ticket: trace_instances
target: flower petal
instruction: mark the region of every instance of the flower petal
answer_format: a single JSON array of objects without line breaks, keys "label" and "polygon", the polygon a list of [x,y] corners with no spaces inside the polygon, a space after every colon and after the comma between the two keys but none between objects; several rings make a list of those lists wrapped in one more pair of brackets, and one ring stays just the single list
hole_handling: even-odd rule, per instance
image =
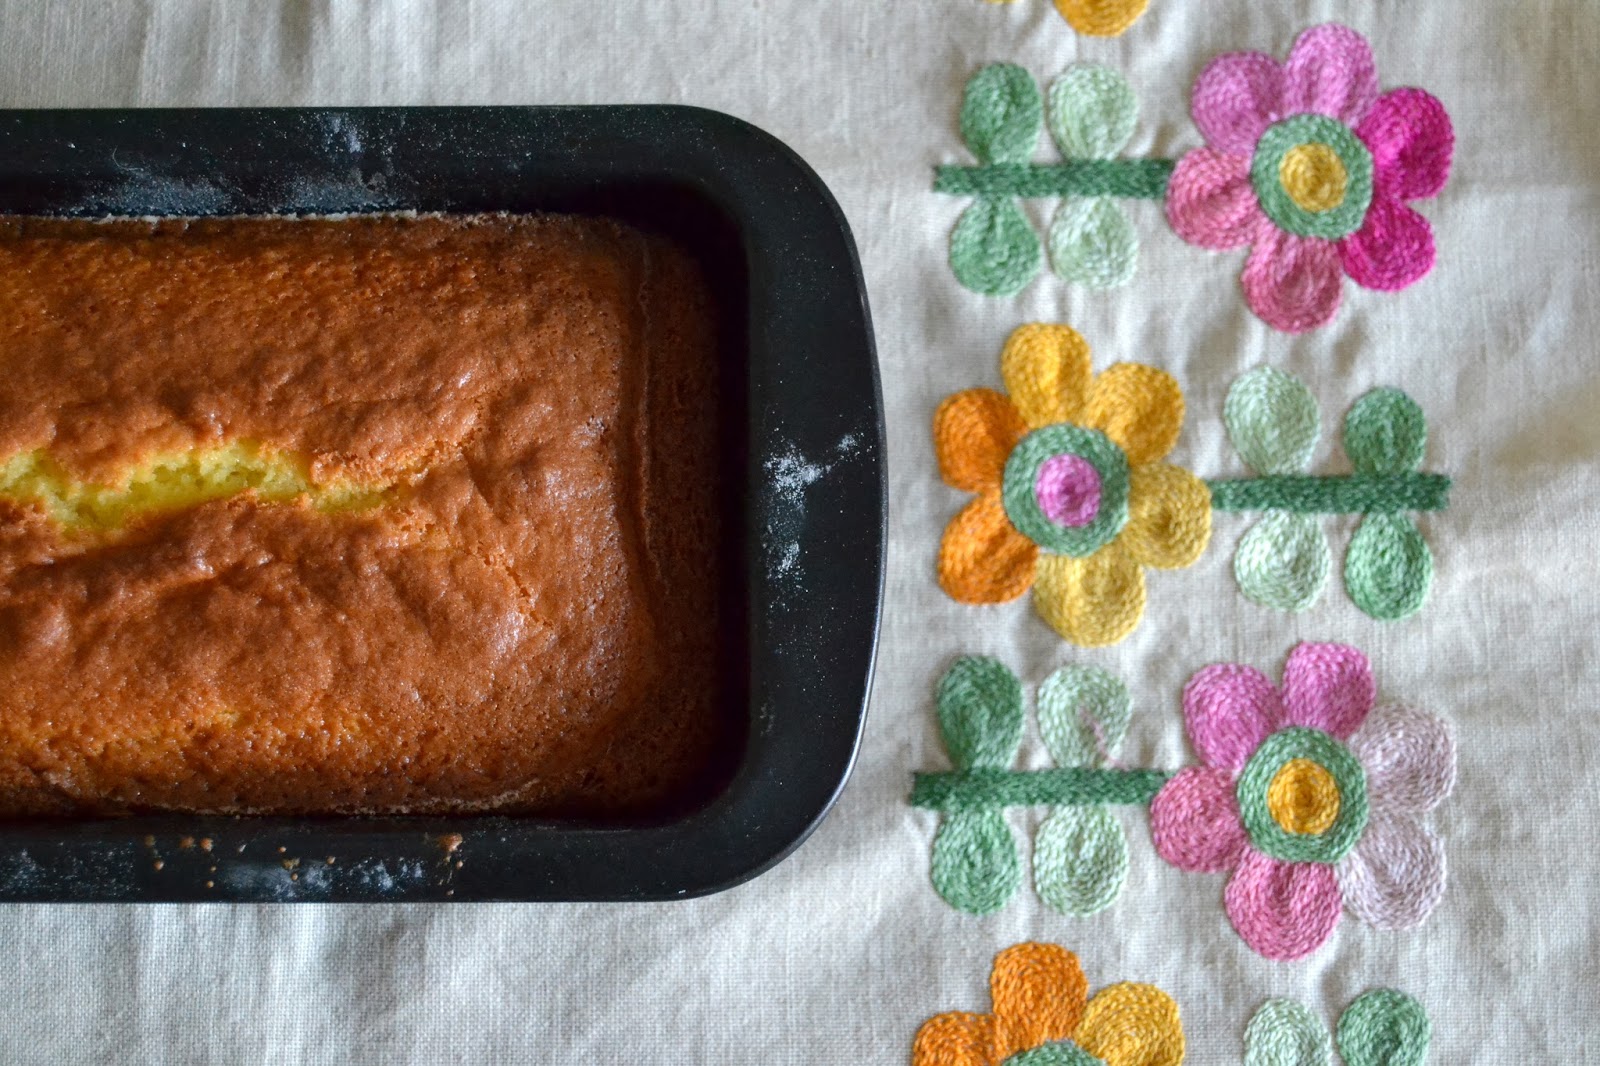
[{"label": "flower petal", "polygon": [[1434,832],[1409,814],[1374,810],[1360,842],[1338,866],[1338,877],[1346,904],[1355,916],[1382,930],[1410,929],[1422,923],[1437,905],[1444,891],[1446,873],[1443,843]]},{"label": "flower petal", "polygon": [[1082,416],[1082,423],[1089,428],[1100,430],[1124,451],[1131,468],[1157,462],[1171,451],[1181,430],[1184,412],[1184,400],[1176,380],[1164,371],[1138,363],[1119,363],[1110,367],[1094,379]]},{"label": "flower petal", "polygon": [[1033,584],[1039,551],[1036,545],[1014,529],[1004,511],[997,491],[976,498],[948,524],[941,542],[938,565],[938,581],[948,595],[960,602],[972,604],[993,604],[1017,599]]},{"label": "flower petal", "polygon": [[1369,659],[1357,649],[1339,644],[1306,642],[1297,645],[1289,655],[1283,674],[1283,701],[1287,724],[1322,730],[1342,740],[1350,738],[1366,719],[1374,704],[1376,690]]},{"label": "flower petal", "polygon": [[991,976],[991,991],[995,1020],[996,1049],[1000,1058],[1047,1043],[1071,1038],[1084,1015],[1088,985],[1076,956],[1058,945],[1030,942],[1008,948],[997,954]]},{"label": "flower petal", "polygon": [[1436,715],[1404,705],[1386,705],[1376,709],[1350,740],[1350,748],[1365,769],[1368,797],[1373,808],[1421,814],[1437,806],[1453,789],[1456,771],[1455,741],[1448,725]]},{"label": "flower petal", "polygon": [[1077,331],[1066,325],[1031,323],[1013,330],[1001,355],[1001,369],[1008,393],[1020,414],[1030,427],[1037,428],[1059,422],[1075,421],[1090,390],[1091,378],[1091,357],[1089,345]]},{"label": "flower petal", "polygon": [[1382,95],[1355,131],[1373,154],[1375,190],[1403,201],[1433,197],[1443,189],[1449,176],[1454,146],[1453,127],[1448,114],[1440,101],[1421,89],[1401,88]]},{"label": "flower petal", "polygon": [[1257,142],[1268,127],[1282,115],[1280,108],[1283,92],[1283,69],[1274,59],[1260,52],[1235,52],[1221,55],[1212,60],[1197,78],[1192,93],[1191,112],[1197,127],[1212,148],[1249,160],[1253,155]]},{"label": "flower petal", "polygon": [[1025,435],[1027,428],[1020,415],[1005,396],[991,389],[969,389],[950,396],[937,409],[934,419],[934,441],[942,479],[953,487],[977,493],[998,489],[1001,484],[1005,464],[1012,448]]},{"label": "flower petal", "polygon": [[1231,250],[1252,243],[1258,230],[1266,221],[1250,178],[1248,158],[1229,154],[1210,148],[1199,148],[1186,153],[1179,161],[1169,181],[1165,206],[1169,223],[1184,241],[1212,250]]},{"label": "flower petal", "polygon": [[1187,470],[1161,462],[1131,470],[1129,494],[1130,516],[1118,542],[1137,563],[1160,569],[1175,569],[1189,566],[1198,560],[1209,542],[1212,516],[1210,492],[1205,483]]},{"label": "flower petal", "polygon": [[1382,291],[1398,291],[1421,279],[1431,270],[1436,261],[1436,250],[1431,226],[1424,217],[1395,198],[1382,194],[1375,196],[1361,228],[1338,242],[1340,260],[1344,270],[1352,279],[1365,288]]},{"label": "flower petal", "polygon": [[1265,675],[1251,667],[1235,664],[1217,664],[1202,669],[1191,678],[1185,687],[1183,700],[1186,732],[1194,749],[1205,765],[1234,775],[1238,774],[1263,740],[1283,725],[1283,706],[1278,690]]},{"label": "flower petal", "polygon": [[1336,242],[1293,235],[1268,224],[1262,226],[1241,277],[1248,304],[1256,314],[1273,327],[1286,332],[1303,332],[1325,324],[1333,318],[1340,304],[1342,268]]},{"label": "flower petal", "polygon": [[1378,96],[1379,86],[1375,63],[1370,45],[1365,37],[1346,26],[1330,23],[1307,29],[1296,41],[1284,66],[1282,112],[1283,117],[1304,113],[1322,114],[1353,126],[1366,117]]},{"label": "flower petal", "polygon": [[1115,542],[1086,558],[1047,554],[1039,559],[1034,605],[1041,617],[1066,639],[1086,648],[1118,643],[1136,628],[1144,610],[1146,595],[1142,569]]},{"label": "flower petal", "polygon": [[1147,7],[1149,0],[1055,0],[1055,5],[1060,13],[1076,31],[1093,36],[1116,36],[1121,34],[1137,20]]},{"label": "flower petal", "polygon": [[1250,947],[1265,957],[1277,960],[1299,959],[1318,949],[1328,938],[1338,922],[1341,906],[1341,892],[1333,867],[1324,864],[1283,862],[1248,849],[1225,889],[1225,908],[1235,929]]},{"label": "flower petal", "polygon": [[1109,1066],[1176,1066],[1184,1060],[1185,1044],[1177,1005],[1167,993],[1151,985],[1131,982],[1113,985],[1101,990],[1090,1002],[1073,1042]]},{"label": "flower petal", "polygon": [[918,1029],[913,1045],[913,1066],[991,1066],[999,1060],[993,1056],[995,1021],[991,1015],[956,1012],[950,1012],[930,1018]]},{"label": "flower petal", "polygon": [[1247,836],[1239,813],[1233,778],[1228,772],[1207,767],[1190,767],[1181,771],[1165,784],[1152,801],[1150,811],[1151,829],[1156,851],[1170,864],[1188,872],[1214,873],[1232,869],[1239,861],[1247,842]]}]

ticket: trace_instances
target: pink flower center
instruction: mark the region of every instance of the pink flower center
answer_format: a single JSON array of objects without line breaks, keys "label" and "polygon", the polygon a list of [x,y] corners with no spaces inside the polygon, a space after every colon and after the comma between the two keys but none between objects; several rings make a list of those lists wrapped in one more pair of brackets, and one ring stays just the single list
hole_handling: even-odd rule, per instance
[{"label": "pink flower center", "polygon": [[1050,521],[1065,527],[1081,527],[1090,524],[1096,516],[1100,506],[1102,487],[1100,475],[1089,461],[1077,455],[1064,454],[1051,457],[1040,466],[1035,486],[1035,495],[1041,510]]}]

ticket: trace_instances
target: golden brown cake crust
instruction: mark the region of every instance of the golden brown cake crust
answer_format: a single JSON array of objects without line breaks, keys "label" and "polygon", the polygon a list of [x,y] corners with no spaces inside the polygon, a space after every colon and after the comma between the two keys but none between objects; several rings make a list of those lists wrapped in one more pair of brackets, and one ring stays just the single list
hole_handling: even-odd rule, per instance
[{"label": "golden brown cake crust", "polygon": [[382,505],[329,513],[305,497],[271,503],[250,492],[140,518],[115,531],[67,529],[35,501],[0,501],[0,811],[30,813],[157,809],[260,812],[509,810],[597,812],[650,809],[703,773],[717,740],[715,322],[704,282],[691,259],[670,244],[607,221],[557,217],[78,223],[27,219],[0,225],[0,459],[37,451],[79,481],[112,485],[139,461],[246,441],[303,459],[316,486],[348,481],[389,486]]}]

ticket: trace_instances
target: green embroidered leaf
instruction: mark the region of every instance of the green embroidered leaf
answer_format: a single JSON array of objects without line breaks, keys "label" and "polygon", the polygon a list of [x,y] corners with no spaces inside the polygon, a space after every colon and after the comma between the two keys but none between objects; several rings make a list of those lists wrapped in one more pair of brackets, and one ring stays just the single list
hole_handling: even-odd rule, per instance
[{"label": "green embroidered leaf", "polygon": [[958,280],[970,290],[984,295],[1009,296],[1021,291],[1041,270],[1043,253],[1038,237],[1015,201],[1010,199],[985,197],[971,204],[958,220],[951,239],[950,264]]},{"label": "green embroidered leaf", "polygon": [[1234,555],[1234,572],[1241,591],[1254,602],[1273,609],[1296,612],[1306,610],[1317,602],[1326,586],[1332,567],[1330,551],[1320,516],[1269,510],[1241,539]]},{"label": "green embroidered leaf", "polygon": [[956,768],[962,770],[980,768],[1006,769],[1011,764],[1021,743],[1024,719],[1021,684],[1004,664],[992,658],[972,656],[957,659],[941,680],[937,697],[939,721],[947,750]]},{"label": "green embroidered leaf", "polygon": [[1244,1066],[1329,1066],[1332,1061],[1332,1044],[1326,1028],[1303,1004],[1285,998],[1266,1001],[1255,1013],[1246,1029]]},{"label": "green embroidered leaf", "polygon": [[1063,154],[1069,158],[1110,159],[1122,150],[1131,137],[1138,119],[1138,101],[1126,80],[1116,71],[1099,65],[1079,64],[1068,68],[1052,84],[1049,91],[1049,128]]},{"label": "green embroidered leaf", "polygon": [[1414,998],[1394,990],[1380,989],[1368,992],[1357,998],[1343,1013],[1337,1027],[1337,1044],[1346,1066],[1419,1066],[1425,1061],[1431,1037],[1431,1024],[1422,1006]]},{"label": "green embroidered leaf", "polygon": [[1434,567],[1432,553],[1421,533],[1408,516],[1395,514],[1372,514],[1365,517],[1351,540],[1345,560],[1344,579],[1348,594],[1362,611],[1379,620],[1398,620],[1416,613],[1424,604],[1432,580]]},{"label": "green embroidered leaf", "polygon": [[1309,468],[1320,436],[1319,415],[1316,401],[1305,384],[1296,377],[1271,367],[1261,367],[1239,377],[1230,389],[1224,407],[1225,424],[1231,441],[1247,465],[1261,475],[1300,474]]},{"label": "green embroidered leaf", "polygon": [[1054,812],[1037,830],[1033,852],[1035,887],[1040,898],[1054,909],[1069,916],[1086,917],[1107,908],[1116,900],[1126,880],[1129,863],[1128,841],[1124,830],[1106,807],[1065,807]]},{"label": "green embroidered leaf", "polygon": [[1039,728],[1043,742],[1058,766],[1104,766],[1119,748],[1131,720],[1131,699],[1125,685],[1115,676],[1096,667],[1069,666],[1054,671],[1039,687],[1037,696]]},{"label": "green embroidered leaf", "polygon": [[1137,232],[1123,208],[1107,198],[1063,201],[1050,228],[1049,249],[1055,272],[1064,279],[1098,289],[1111,288],[1127,284],[1135,275],[1138,262],[1139,241]]},{"label": "green embroidered leaf", "polygon": [[998,63],[981,68],[969,80],[965,89],[960,118],[962,136],[973,155],[983,164],[1027,162],[1036,148],[1042,123],[1043,102],[1039,90],[1028,70],[1014,64]]},{"label": "green embroidered leaf", "polygon": [[959,812],[948,815],[940,827],[932,846],[931,879],[938,894],[954,908],[978,916],[1002,909],[1021,885],[1021,866],[1015,841],[999,810],[990,809]]},{"label": "green embroidered leaf", "polygon": [[1419,405],[1403,392],[1394,388],[1378,388],[1367,393],[1352,406],[1346,417],[1344,428],[1344,447],[1354,468],[1358,473],[1401,474],[1418,470],[1424,457],[1427,437],[1426,419]]}]

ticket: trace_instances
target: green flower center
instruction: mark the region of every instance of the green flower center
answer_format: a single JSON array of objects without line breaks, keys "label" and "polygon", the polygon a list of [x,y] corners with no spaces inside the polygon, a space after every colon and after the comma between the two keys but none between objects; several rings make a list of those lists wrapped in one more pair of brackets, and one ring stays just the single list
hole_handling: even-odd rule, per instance
[{"label": "green flower center", "polygon": [[1002,1066],[1106,1066],[1103,1060],[1091,1054],[1068,1039],[1046,1044],[1014,1054],[1003,1061]]},{"label": "green flower center", "polygon": [[1365,219],[1373,193],[1373,160],[1369,150],[1347,125],[1325,116],[1304,113],[1276,123],[1264,133],[1257,145],[1251,165],[1251,181],[1264,212],[1282,229],[1300,236],[1338,239],[1358,230]]},{"label": "green flower center", "polygon": [[1237,781],[1236,794],[1243,822],[1255,849],[1273,858],[1293,862],[1335,863],[1351,851],[1367,825],[1369,810],[1364,769],[1345,745],[1322,731],[1292,726],[1268,737],[1251,757]]},{"label": "green flower center", "polygon": [[1091,555],[1118,535],[1128,520],[1129,467],[1124,452],[1101,432],[1062,422],[1033,431],[1014,448],[1008,458],[1003,478],[1002,503],[1013,526],[1047,552],[1081,558]]}]

